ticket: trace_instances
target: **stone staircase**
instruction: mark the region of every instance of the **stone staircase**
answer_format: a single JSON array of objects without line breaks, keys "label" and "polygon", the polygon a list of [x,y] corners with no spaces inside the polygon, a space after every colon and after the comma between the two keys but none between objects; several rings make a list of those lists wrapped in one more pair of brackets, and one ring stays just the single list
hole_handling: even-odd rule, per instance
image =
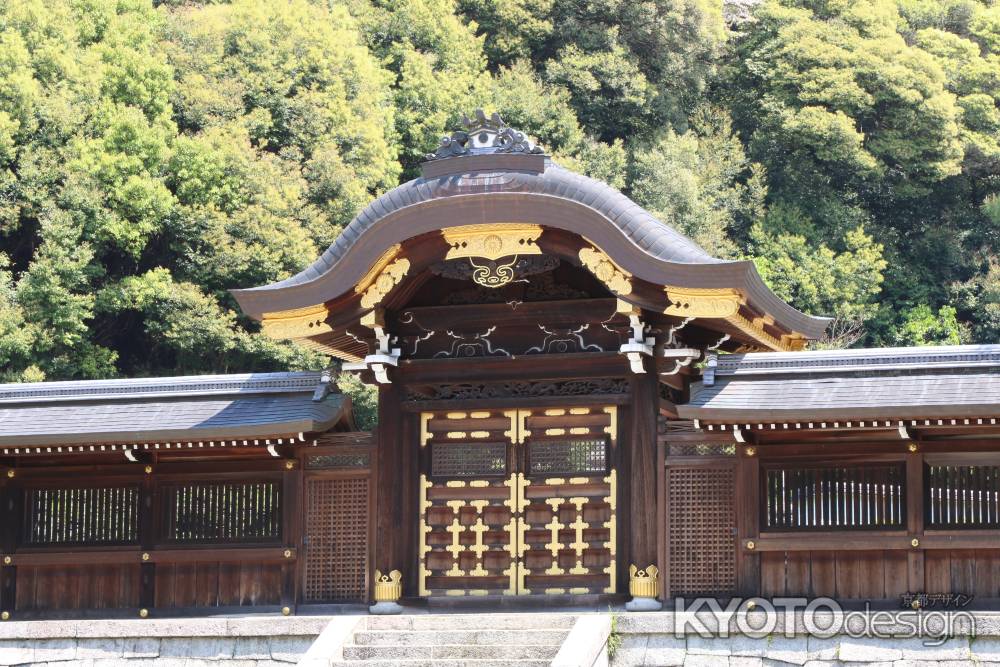
[{"label": "stone staircase", "polygon": [[445,665],[452,667],[548,667],[568,635],[575,621],[575,616],[564,614],[441,614],[435,615],[372,616],[363,619],[350,640],[343,646],[343,659],[329,664],[361,667],[441,667]]}]

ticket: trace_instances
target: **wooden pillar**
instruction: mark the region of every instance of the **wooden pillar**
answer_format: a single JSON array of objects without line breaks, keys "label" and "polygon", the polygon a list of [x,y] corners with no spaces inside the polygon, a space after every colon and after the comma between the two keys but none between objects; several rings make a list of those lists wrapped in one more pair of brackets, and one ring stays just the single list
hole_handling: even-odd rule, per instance
[{"label": "wooden pillar", "polygon": [[760,594],[760,555],[745,548],[747,540],[756,540],[759,536],[760,510],[760,473],[759,456],[747,456],[748,447],[737,446],[737,460],[735,498],[737,533],[737,580],[738,592],[744,596],[755,596]]},{"label": "wooden pillar", "polygon": [[[20,501],[21,494],[20,489],[9,483],[5,477],[4,482],[0,482],[0,505],[5,517],[0,535],[0,552],[4,557],[9,556],[15,551],[19,535],[23,512]],[[6,612],[12,616],[16,610],[16,567],[12,565],[6,565],[0,560],[0,613]]]},{"label": "wooden pillar", "polygon": [[[916,539],[922,542],[924,531],[924,458],[923,452],[919,451],[909,453],[906,462],[906,507],[907,529],[910,539]],[[925,592],[925,553],[923,549],[913,549],[907,553],[907,590],[911,593]]]},{"label": "wooden pillar", "polygon": [[[154,548],[159,530],[160,520],[155,485],[154,468],[146,463],[140,488],[138,532],[139,544],[143,553],[147,553]],[[139,604],[141,608],[151,612],[155,606],[156,565],[152,562],[144,561],[140,565],[140,573]]]},{"label": "wooden pillar", "polygon": [[628,523],[621,524],[627,540],[627,560],[621,560],[621,569],[627,573],[628,565],[634,564],[641,569],[657,563],[657,484],[658,472],[656,468],[657,454],[657,423],[659,399],[658,376],[654,372],[632,375],[630,382],[631,399],[628,420],[623,430],[627,432],[625,447],[627,469],[618,482],[628,490]]},{"label": "wooden pillar", "polygon": [[416,549],[415,538],[418,518],[416,514],[417,482],[416,462],[418,445],[409,416],[402,411],[403,386],[396,384],[381,384],[379,388],[379,424],[377,432],[377,462],[375,520],[374,568],[386,573],[398,568],[403,574],[404,596],[414,596],[417,590]]},{"label": "wooden pillar", "polygon": [[298,555],[295,560],[288,558],[283,562],[281,570],[281,607],[286,607],[291,611],[295,610],[298,598],[298,562],[301,558],[302,526],[303,509],[302,502],[302,475],[301,466],[294,458],[285,461],[285,469],[282,475],[283,541],[286,550]]}]

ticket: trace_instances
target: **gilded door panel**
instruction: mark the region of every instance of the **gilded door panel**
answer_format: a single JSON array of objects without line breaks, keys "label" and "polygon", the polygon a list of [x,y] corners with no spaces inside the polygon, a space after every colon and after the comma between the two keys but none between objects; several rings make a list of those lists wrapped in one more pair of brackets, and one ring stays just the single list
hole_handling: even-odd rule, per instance
[{"label": "gilded door panel", "polygon": [[521,508],[522,540],[519,551],[523,565],[520,587],[524,592],[555,594],[564,593],[615,593],[616,567],[616,534],[615,515],[617,486],[616,473],[610,465],[611,448],[617,436],[617,409],[597,407],[538,410],[522,416],[526,482],[524,504]]},{"label": "gilded door panel", "polygon": [[465,595],[514,594],[516,582],[516,536],[517,476],[510,470],[513,442],[516,435],[515,413],[500,411],[426,413],[421,416],[421,444],[424,449],[425,471],[421,476],[420,503],[420,595]]},{"label": "gilded door panel", "polygon": [[588,593],[615,592],[615,511],[616,477],[608,462],[617,427],[616,408],[568,408],[562,409],[427,413],[421,415],[421,441],[425,464],[421,479],[420,568],[420,595],[454,595]]}]

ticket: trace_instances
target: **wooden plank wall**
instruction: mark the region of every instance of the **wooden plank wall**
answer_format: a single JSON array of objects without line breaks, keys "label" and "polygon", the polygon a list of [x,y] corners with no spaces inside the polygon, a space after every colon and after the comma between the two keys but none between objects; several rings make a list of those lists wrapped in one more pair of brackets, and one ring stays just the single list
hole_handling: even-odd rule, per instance
[{"label": "wooden plank wall", "polygon": [[140,606],[140,565],[136,563],[64,566],[17,566],[16,571],[16,604],[13,608],[19,611],[60,611],[86,609],[105,609],[136,608]]},{"label": "wooden plank wall", "polygon": [[977,549],[973,550],[934,550],[925,552],[925,576],[921,585],[911,590],[907,578],[909,552],[900,550],[767,552],[760,554],[760,594],[765,597],[784,596],[830,597],[838,599],[887,599],[898,598],[905,593],[948,593],[973,595],[977,598],[1000,598],[1000,549]]},{"label": "wooden plank wall", "polygon": [[155,609],[171,609],[197,607],[248,607],[278,605],[282,600],[282,574],[283,564],[251,562],[237,563],[208,562],[162,564],[156,567]]}]

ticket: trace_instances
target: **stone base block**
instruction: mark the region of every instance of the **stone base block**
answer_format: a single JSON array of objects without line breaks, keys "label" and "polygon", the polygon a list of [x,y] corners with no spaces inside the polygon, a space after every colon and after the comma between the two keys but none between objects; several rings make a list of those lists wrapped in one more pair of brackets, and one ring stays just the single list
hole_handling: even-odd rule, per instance
[{"label": "stone base block", "polygon": [[369,613],[376,615],[390,615],[399,614],[402,612],[403,608],[399,603],[384,601],[382,602],[378,602],[369,607]]},{"label": "stone base block", "polygon": [[654,598],[646,598],[638,597],[626,602],[625,606],[627,611],[658,611],[662,609],[662,603]]}]

